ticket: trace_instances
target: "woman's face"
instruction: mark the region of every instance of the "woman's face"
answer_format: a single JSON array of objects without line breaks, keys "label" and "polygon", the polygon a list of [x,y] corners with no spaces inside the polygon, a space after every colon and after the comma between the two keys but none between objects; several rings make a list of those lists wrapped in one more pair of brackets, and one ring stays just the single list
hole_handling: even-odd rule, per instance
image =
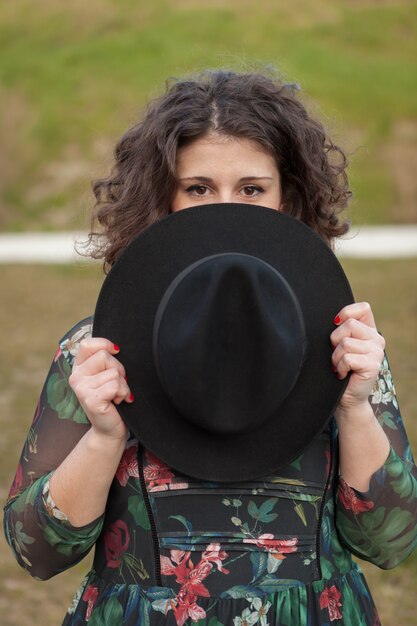
[{"label": "woman's face", "polygon": [[201,204],[218,203],[243,203],[259,205],[278,210],[281,206],[281,188],[279,172],[274,158],[259,144],[252,140],[221,135],[213,132],[205,135],[178,150],[177,157],[177,187],[172,201],[171,210],[173,212]]}]

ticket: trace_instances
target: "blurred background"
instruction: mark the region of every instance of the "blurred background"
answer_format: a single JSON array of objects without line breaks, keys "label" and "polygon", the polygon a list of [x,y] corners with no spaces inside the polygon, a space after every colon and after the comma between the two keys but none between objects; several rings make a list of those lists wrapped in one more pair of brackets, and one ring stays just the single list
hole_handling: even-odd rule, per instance
[{"label": "blurred background", "polygon": [[[229,67],[243,71],[274,66],[290,81],[299,83],[309,106],[350,154],[350,177],[355,196],[349,213],[352,224],[417,224],[417,3],[412,0],[212,0],[72,0],[64,2],[18,0],[0,4],[0,232],[87,230],[93,199],[89,181],[106,174],[111,166],[113,146],[120,135],[139,118],[146,102],[163,92],[166,79],[206,68]],[[102,276],[101,266],[83,261],[70,265],[1,265],[0,350],[0,499],[5,501],[42,384],[59,339],[76,322],[93,311]],[[417,258],[383,259],[383,250],[379,259],[341,259],[357,299],[371,301],[379,328],[385,337],[406,427],[417,455],[417,415],[415,407],[417,328]],[[51,581],[39,583],[18,568],[2,536],[0,540],[0,623],[9,626],[53,626],[60,623],[72,596],[89,564],[88,560]],[[363,563],[384,626],[416,626],[417,554],[398,568],[384,573]]]}]

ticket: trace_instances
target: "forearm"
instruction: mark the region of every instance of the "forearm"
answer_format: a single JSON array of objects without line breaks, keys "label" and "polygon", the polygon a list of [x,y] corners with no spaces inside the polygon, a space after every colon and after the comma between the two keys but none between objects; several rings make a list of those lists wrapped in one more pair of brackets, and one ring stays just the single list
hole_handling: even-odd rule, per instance
[{"label": "forearm", "polygon": [[17,497],[13,498],[7,503],[4,513],[4,523],[6,538],[19,564],[33,576],[41,580],[46,580],[72,566],[86,555],[100,534],[104,520],[100,517],[91,524],[81,527],[72,527],[70,522],[62,520],[61,515],[57,516],[47,503],[48,487],[50,473],[38,479]]},{"label": "forearm", "polygon": [[388,438],[375,416],[371,406],[368,402],[360,406],[347,409],[338,408],[336,412],[336,418],[339,434],[340,472],[347,484],[360,492],[364,492],[368,490],[371,477],[385,462],[389,455],[390,445]]},{"label": "forearm", "polygon": [[98,434],[91,428],[53,474],[50,483],[50,494],[56,505],[67,517],[70,523],[77,528],[88,524],[102,515],[105,509],[109,490],[125,447],[125,439],[112,439]]}]

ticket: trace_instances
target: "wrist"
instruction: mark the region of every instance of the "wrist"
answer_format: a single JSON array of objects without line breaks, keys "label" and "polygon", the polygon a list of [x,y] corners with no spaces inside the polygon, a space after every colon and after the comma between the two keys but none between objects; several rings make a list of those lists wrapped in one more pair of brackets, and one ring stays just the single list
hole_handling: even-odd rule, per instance
[{"label": "wrist", "polygon": [[339,426],[341,422],[346,423],[359,422],[363,424],[368,424],[376,419],[371,405],[368,400],[366,400],[358,404],[344,405],[339,404],[335,412],[335,417]]},{"label": "wrist", "polygon": [[127,438],[127,431],[120,434],[109,434],[98,431],[92,426],[87,432],[85,436],[86,443],[91,452],[110,453],[112,456],[120,450],[122,454],[125,447]]}]

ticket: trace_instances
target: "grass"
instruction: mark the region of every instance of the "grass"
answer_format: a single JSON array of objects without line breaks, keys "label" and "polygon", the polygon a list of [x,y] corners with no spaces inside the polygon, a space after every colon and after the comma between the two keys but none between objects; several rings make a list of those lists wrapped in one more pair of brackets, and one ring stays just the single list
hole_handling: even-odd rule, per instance
[{"label": "grass", "polygon": [[[4,502],[46,372],[60,336],[78,320],[92,312],[101,281],[101,273],[98,265],[68,266],[3,266],[0,275],[0,285],[5,305],[0,310],[0,326],[3,330],[0,351],[0,424],[2,435],[0,439],[0,497]],[[417,378],[417,363],[415,357],[417,349],[417,294],[414,288],[417,275],[417,259],[412,260],[374,261],[343,260],[343,264],[351,282],[356,299],[372,302],[378,325],[387,340],[387,347],[407,430],[416,455],[417,451],[417,423],[415,419],[415,382]],[[0,541],[0,614],[7,617],[7,626],[54,626],[60,623],[73,594],[89,564],[89,560],[49,581],[41,583],[33,580],[17,566],[3,538]],[[417,553],[399,567],[391,571],[383,572],[365,564],[369,582],[384,626],[415,626],[415,590],[417,586]]]},{"label": "grass", "polygon": [[[139,0],[76,2],[57,5],[48,0],[36,3],[36,13],[30,0],[2,4],[0,11],[0,47],[2,62],[0,69],[0,129],[3,140],[4,183],[0,193],[0,228],[4,230],[75,228],[82,222],[75,208],[88,202],[89,180],[106,171],[115,139],[137,118],[145,102],[162,90],[165,78],[208,67],[276,64],[292,80],[298,81],[309,96],[319,104],[322,117],[352,152],[352,184],[358,198],[354,218],[357,223],[416,220],[414,176],[399,180],[392,166],[402,156],[392,150],[406,140],[397,133],[398,123],[413,124],[406,143],[413,148],[406,156],[407,162],[417,160],[416,112],[417,100],[415,57],[417,53],[417,2],[409,1],[366,2],[321,0],[290,3],[266,1],[262,6],[252,0],[215,2],[203,7],[197,0]],[[412,186],[411,200],[399,190],[404,183]]]}]

